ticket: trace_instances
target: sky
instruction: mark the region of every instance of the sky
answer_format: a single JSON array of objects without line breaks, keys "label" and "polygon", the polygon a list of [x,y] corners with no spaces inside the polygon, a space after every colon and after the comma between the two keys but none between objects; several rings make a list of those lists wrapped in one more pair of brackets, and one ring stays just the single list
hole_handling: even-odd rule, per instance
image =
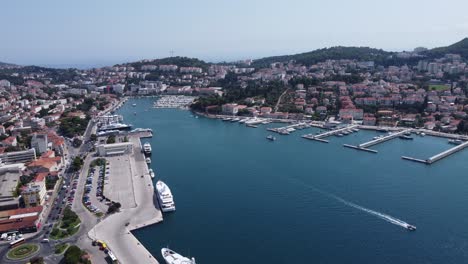
[{"label": "sky", "polygon": [[0,21],[0,61],[24,65],[71,66],[101,66],[143,59],[152,59],[171,56],[171,50],[175,56],[195,57],[209,61],[228,61],[251,58],[299,53],[332,46],[366,46],[393,51],[411,50],[419,45],[430,48],[449,45],[468,36],[467,0],[395,0],[391,1],[375,0],[286,0],[165,0],[81,0],[75,1],[53,0],[15,0],[2,2]]}]

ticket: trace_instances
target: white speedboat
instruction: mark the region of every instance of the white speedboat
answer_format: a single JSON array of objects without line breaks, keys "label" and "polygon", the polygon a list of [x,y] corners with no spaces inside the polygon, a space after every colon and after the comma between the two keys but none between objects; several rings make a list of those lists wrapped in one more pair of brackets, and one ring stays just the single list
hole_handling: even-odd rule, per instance
[{"label": "white speedboat", "polygon": [[155,174],[153,170],[150,168],[149,171],[149,173],[152,179],[156,178],[155,177]]},{"label": "white speedboat", "polygon": [[179,254],[168,248],[162,248],[161,251],[161,253],[166,263],[167,264],[196,264],[195,260],[194,258],[190,259]]},{"label": "white speedboat", "polygon": [[175,205],[171,191],[167,185],[159,179],[156,184],[157,195],[160,205],[162,212],[169,212],[174,211],[176,210]]},{"label": "white speedboat", "polygon": [[152,149],[150,143],[146,142],[148,143],[144,143],[143,148],[143,150],[146,155],[150,155],[152,151]]},{"label": "white speedboat", "polygon": [[148,156],[145,160],[147,164],[151,164],[151,158],[149,157]]}]

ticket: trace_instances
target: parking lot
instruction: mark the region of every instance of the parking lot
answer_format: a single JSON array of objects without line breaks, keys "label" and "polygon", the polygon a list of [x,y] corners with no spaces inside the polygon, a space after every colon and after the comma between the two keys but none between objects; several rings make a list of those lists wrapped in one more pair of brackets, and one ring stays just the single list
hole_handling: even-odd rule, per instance
[{"label": "parking lot", "polygon": [[133,186],[132,179],[132,173],[128,154],[122,156],[108,157],[106,158],[108,162],[109,166],[108,175],[109,179],[107,180],[105,185],[104,192],[105,197],[115,202],[119,202],[123,209],[136,207],[136,205],[133,188],[128,187]]},{"label": "parking lot", "polygon": [[101,162],[96,166],[89,169],[84,187],[84,189],[82,201],[88,210],[95,214],[100,215],[106,212],[108,207],[105,203],[109,204],[109,200],[106,200],[103,195],[103,190],[104,190],[109,178],[109,170],[105,160],[103,159],[99,159]]}]

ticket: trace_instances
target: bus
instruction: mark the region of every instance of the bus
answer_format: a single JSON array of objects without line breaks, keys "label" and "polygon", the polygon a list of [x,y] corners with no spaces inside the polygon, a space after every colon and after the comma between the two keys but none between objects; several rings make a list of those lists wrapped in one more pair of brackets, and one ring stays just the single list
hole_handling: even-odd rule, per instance
[{"label": "bus", "polygon": [[10,248],[14,248],[24,243],[25,243],[25,239],[24,238],[20,238],[10,243]]}]

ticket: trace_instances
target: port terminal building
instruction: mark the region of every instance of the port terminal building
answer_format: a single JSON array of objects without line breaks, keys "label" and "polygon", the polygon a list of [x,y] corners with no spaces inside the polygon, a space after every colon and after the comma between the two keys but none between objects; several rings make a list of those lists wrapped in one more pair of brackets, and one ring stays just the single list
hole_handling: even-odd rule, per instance
[{"label": "port terminal building", "polygon": [[98,155],[103,157],[106,156],[117,156],[132,153],[133,149],[133,144],[130,142],[125,142],[123,143],[103,144],[97,146]]}]

